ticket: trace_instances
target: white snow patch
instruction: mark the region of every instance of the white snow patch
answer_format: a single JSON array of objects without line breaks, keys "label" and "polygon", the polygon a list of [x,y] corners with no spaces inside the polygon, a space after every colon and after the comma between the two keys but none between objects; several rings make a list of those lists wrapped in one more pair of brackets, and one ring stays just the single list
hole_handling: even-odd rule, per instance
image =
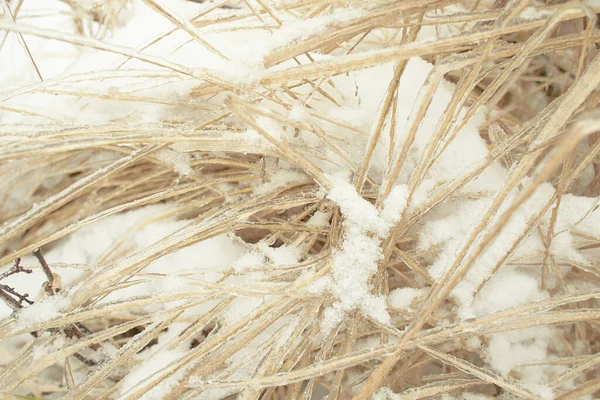
[{"label": "white snow patch", "polygon": [[[158,337],[158,343],[150,348],[137,355],[137,357],[142,359],[141,363],[126,375],[123,381],[119,392],[124,395],[129,391],[134,390],[141,385],[146,384],[155,374],[165,370],[165,367],[170,363],[185,355],[189,347],[189,341],[183,342],[179,347],[172,350],[166,348],[170,342],[175,339],[189,325],[184,323],[172,323],[166,332],[161,333]],[[194,364],[191,363],[182,368],[172,375],[159,383],[141,397],[143,400],[157,400],[165,398],[175,386],[185,373]]]},{"label": "white snow patch", "polygon": [[164,149],[157,152],[156,156],[160,161],[173,167],[176,172],[181,176],[189,176],[192,174],[191,161],[191,156],[187,153],[178,152],[173,150],[168,149]]},{"label": "white snow patch", "polygon": [[301,172],[289,169],[282,168],[274,171],[266,182],[254,185],[254,193],[259,196],[267,194],[292,184],[302,182],[307,180],[307,175]]},{"label": "white snow patch", "polygon": [[325,227],[329,226],[329,221],[331,217],[331,214],[329,213],[324,212],[320,211],[316,211],[310,218],[307,222],[307,225],[317,227]]},{"label": "white snow patch", "polygon": [[544,299],[548,297],[546,293],[541,292],[538,280],[524,273],[518,271],[504,268],[500,270],[481,290],[474,299],[473,306],[476,315],[479,316],[490,314]]},{"label": "white snow patch", "polygon": [[67,293],[64,293],[46,297],[39,301],[38,301],[31,305],[20,310],[17,316],[17,320],[20,325],[24,327],[43,323],[59,317],[63,315],[63,311],[68,309],[71,303]]},{"label": "white snow patch", "polygon": [[389,302],[391,308],[401,310],[408,310],[415,299],[420,296],[424,293],[424,289],[418,289],[407,287],[403,288],[398,288],[391,291],[388,298]]},{"label": "white snow patch", "polygon": [[360,310],[364,315],[384,324],[391,324],[391,319],[387,309],[386,299],[382,296],[373,294],[370,282],[371,278],[377,273],[378,263],[383,257],[381,243],[401,213],[406,201],[406,188],[397,188],[381,214],[375,206],[360,196],[352,185],[336,177],[331,177],[334,184],[327,197],[338,205],[344,217],[344,235],[341,247],[335,251],[332,263],[331,276],[312,284],[317,286],[308,290],[314,293],[325,287],[338,300],[324,312],[322,327],[326,333],[341,323],[346,314],[353,310]]}]

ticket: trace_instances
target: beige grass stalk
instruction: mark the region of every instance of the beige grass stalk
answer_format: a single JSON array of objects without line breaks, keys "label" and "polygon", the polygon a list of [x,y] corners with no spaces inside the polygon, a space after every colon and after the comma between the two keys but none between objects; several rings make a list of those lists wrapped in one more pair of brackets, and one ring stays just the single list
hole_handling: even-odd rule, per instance
[{"label": "beige grass stalk", "polygon": [[[8,398],[60,396],[65,399],[121,398],[134,400],[165,383],[171,384],[166,399],[192,399],[226,390],[221,398],[291,400],[316,398],[318,391],[328,391],[328,399],[368,400],[385,385],[401,399],[420,399],[474,392],[490,397],[501,389],[511,398],[540,398],[516,373],[502,377],[486,363],[484,348],[474,352],[466,343],[477,339],[485,342],[492,334],[528,328],[552,327],[566,349],[539,363],[570,366],[547,381],[559,400],[600,393],[599,358],[600,280],[596,250],[600,237],[568,228],[579,249],[594,261],[589,266],[551,253],[563,201],[575,188],[590,197],[599,195],[594,183],[582,188],[580,177],[591,169],[598,183],[600,58],[597,47],[600,40],[595,11],[576,2],[536,7],[532,18],[519,18],[531,1],[406,1],[340,2],[325,0],[216,2],[203,5],[188,19],[155,0],[142,1],[173,26],[133,49],[96,38],[21,22],[20,6],[3,1],[0,52],[7,36],[17,34],[41,82],[0,89],[0,110],[33,118],[38,122],[0,126],[0,201],[27,182],[20,204],[0,215],[0,266],[42,247],[48,247],[105,218],[148,205],[167,203],[171,208],[142,222],[141,228],[169,218],[184,218],[188,223],[159,242],[130,253],[120,237],[94,265],[53,264],[51,268],[77,267],[86,272],[76,286],[61,288],[71,302],[61,315],[25,323],[12,316],[0,321],[1,344],[26,334],[27,341],[14,355],[1,352],[0,391]],[[356,191],[381,211],[399,177],[409,175],[409,204],[439,156],[450,146],[471,117],[485,109],[487,121],[481,135],[491,146],[487,157],[452,179],[438,183],[419,207],[408,207],[382,243],[382,259],[373,280],[373,293],[384,295],[399,287],[425,289],[412,310],[389,310],[395,321],[389,327],[355,310],[331,332],[322,332],[320,322],[324,311],[336,300],[330,294],[310,292],[311,285],[332,272],[334,258],[345,237],[346,216],[323,195],[335,185],[322,164],[326,161],[352,172]],[[534,213],[476,292],[483,291],[499,271],[519,265],[542,271],[547,299],[468,320],[459,319],[451,293],[537,187],[551,181],[557,189]],[[148,282],[164,282],[174,277],[145,270],[149,264],[179,250],[221,235],[228,235],[250,247],[255,241],[301,249],[299,262],[283,266],[256,265],[242,272],[229,268],[218,281],[206,280],[205,272],[186,271],[173,278],[186,283],[185,290],[163,291],[102,302],[112,293]],[[226,61],[239,56],[219,47],[213,36],[253,30],[277,33],[291,22],[326,16],[340,7],[355,10],[351,17],[331,23],[268,52],[259,79],[244,83],[221,76],[217,68],[202,68],[154,55],[154,49],[181,30],[190,41],[173,50],[186,51],[196,45]],[[440,248],[417,248],[420,225],[447,203],[466,197],[491,199],[443,275],[435,279],[427,270]],[[319,110],[320,103],[342,110],[345,106],[338,80],[350,72],[392,63],[393,72],[370,127],[356,126]],[[33,104],[18,104],[19,97],[48,94],[87,101],[160,106],[170,111],[159,122],[139,123],[129,117],[88,126],[76,123],[76,107],[56,116]],[[121,56],[113,69],[70,74],[41,81],[43,67],[26,41],[33,37]],[[176,322],[189,327],[165,345],[170,352],[196,340],[189,350],[125,391],[121,373],[130,374],[140,363],[136,354],[153,345]],[[404,140],[396,137],[399,88],[409,58],[423,57],[435,65],[412,108]],[[457,83],[454,94],[413,171],[407,171],[419,132],[435,93],[446,79]],[[184,99],[139,93],[133,88],[104,92],[84,86],[124,78],[138,83],[187,81],[195,84]],[[510,174],[495,193],[469,193],[464,189],[495,162],[503,162]],[[287,162],[306,177],[256,196],[254,187],[270,180],[267,164]],[[339,159],[327,160],[313,148],[293,144],[263,124],[266,120],[309,135]],[[262,304],[232,324],[223,324],[223,316],[237,299],[264,298]],[[190,176],[183,176],[155,153],[168,148],[192,156]],[[101,7],[100,36],[107,34],[126,5]],[[514,251],[530,235],[541,237],[544,247],[538,253],[517,258]],[[81,354],[109,344],[117,349],[99,363],[81,364]],[[90,332],[55,347],[60,334],[77,322],[89,327]],[[426,41],[418,39],[424,28],[444,28],[451,25],[456,33]],[[74,26],[80,26],[89,9],[72,0]],[[335,129],[364,144],[358,153],[347,151],[347,139],[331,133]],[[307,221],[317,210],[331,216],[326,226],[315,226]],[[390,137],[386,160],[376,160],[376,147],[383,137]],[[276,326],[275,334],[251,349],[255,337]],[[300,103],[307,105],[300,120],[287,113]],[[244,353],[257,367],[239,378],[249,360],[236,358]],[[586,281],[589,287],[572,293],[570,283]],[[386,161],[380,175],[369,168],[375,161]],[[148,69],[127,69],[133,60],[145,63]],[[545,99],[543,106],[532,106],[533,92]],[[149,314],[145,307],[159,304],[167,309]],[[57,368],[66,379],[55,379],[48,372]],[[501,206],[512,193],[516,197],[503,212]],[[195,316],[193,310],[210,304],[206,313]],[[552,275],[558,282],[556,289],[546,286]],[[264,276],[259,283],[247,277],[252,273]],[[43,184],[51,178],[61,182],[56,187]],[[569,343],[579,341],[578,355]],[[248,139],[251,129],[261,140]],[[459,5],[465,12],[447,11]],[[230,277],[246,279],[231,284]]]}]

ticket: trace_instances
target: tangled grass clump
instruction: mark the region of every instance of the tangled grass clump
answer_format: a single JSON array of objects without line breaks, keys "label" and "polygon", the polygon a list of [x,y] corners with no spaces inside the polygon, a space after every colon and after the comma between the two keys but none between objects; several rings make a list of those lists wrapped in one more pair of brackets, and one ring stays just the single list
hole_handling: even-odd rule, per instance
[{"label": "tangled grass clump", "polygon": [[103,1],[63,0],[46,7],[15,0],[4,1],[0,24],[0,64],[7,72],[0,85],[0,262],[0,296],[7,306],[0,322],[0,389],[5,398],[124,399],[374,399],[463,398],[591,399],[600,396],[600,224],[600,72],[598,3],[573,1],[405,0],[344,1],[324,0]]}]

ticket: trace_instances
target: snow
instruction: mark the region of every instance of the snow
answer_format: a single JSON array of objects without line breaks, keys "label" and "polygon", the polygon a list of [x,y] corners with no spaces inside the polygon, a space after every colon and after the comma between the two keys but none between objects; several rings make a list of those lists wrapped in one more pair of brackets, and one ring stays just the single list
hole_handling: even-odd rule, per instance
[{"label": "snow", "polygon": [[[110,259],[112,253],[116,251],[130,253],[147,247],[186,226],[187,222],[169,218],[149,223],[153,219],[172,210],[172,206],[152,205],[112,216],[91,224],[70,235],[44,255],[51,267],[58,261],[69,264],[82,264],[94,267],[100,261]],[[203,274],[207,280],[222,268],[229,268],[230,264],[243,253],[244,248],[241,244],[226,236],[218,236],[164,256],[150,264],[143,272],[164,274],[173,278],[190,270]],[[150,294],[162,291],[182,290],[181,280],[155,279],[113,292],[104,298],[103,302],[107,302],[144,294]],[[68,308],[68,298],[64,296],[53,296],[24,309],[20,313],[22,321],[29,323],[40,322],[57,316],[59,308]],[[8,278],[5,282],[29,294],[35,300],[44,296],[40,289],[45,277],[37,267],[31,275],[17,274]],[[61,269],[57,272],[61,279],[63,288],[72,286],[83,277],[85,271],[75,268]],[[0,306],[0,312],[4,315],[9,315],[11,311],[3,302]],[[36,267],[32,257],[26,257],[22,265]],[[156,309],[156,306],[148,306],[148,309]],[[44,311],[39,314],[36,309]]]},{"label": "snow", "polygon": [[390,292],[388,299],[391,308],[395,309],[404,310],[408,310],[415,299],[424,293],[424,289],[418,289],[407,287],[402,288],[397,288]]},{"label": "snow", "polygon": [[260,298],[240,297],[236,297],[232,302],[221,315],[221,320],[225,326],[229,326],[233,325],[244,318],[248,316],[251,312],[257,308],[262,304],[264,300]]},{"label": "snow", "polygon": [[[451,294],[461,306],[461,313],[464,319],[474,316],[472,307],[473,295],[480,285],[488,278],[497,264],[506,256],[513,245],[525,232],[529,221],[546,202],[553,193],[553,188],[547,183],[538,188],[531,198],[509,218],[502,230],[480,256]],[[445,244],[438,257],[429,268],[430,274],[435,278],[440,277],[448,266],[454,261],[457,252],[463,245],[464,240],[470,236],[472,230],[489,205],[490,199],[479,199],[477,200],[466,200],[461,204],[454,204],[454,212],[428,224],[428,228],[421,236],[420,248],[425,248]],[[500,215],[510,205],[514,195],[502,205],[491,225],[497,222]],[[492,304],[497,304],[499,300],[491,300]],[[533,250],[537,250],[542,248],[535,245]],[[477,240],[471,249],[477,248]],[[527,242],[528,245],[536,242]]]},{"label": "snow", "polygon": [[[320,327],[327,334],[340,326],[353,311],[382,325],[391,325],[393,311],[412,311],[428,290],[402,286],[393,289],[387,297],[377,293],[373,284],[384,256],[382,245],[404,215],[431,199],[439,187],[471,170],[489,156],[488,145],[479,132],[489,110],[482,108],[465,125],[437,159],[410,197],[409,179],[432,140],[454,94],[455,86],[442,80],[417,131],[400,174],[380,209],[356,190],[350,179],[356,170],[311,131],[295,131],[268,117],[256,116],[256,123],[275,140],[311,149],[311,161],[324,170],[333,184],[330,189],[320,188],[326,201],[338,206],[343,219],[341,242],[333,251],[329,272],[306,287],[307,296],[322,296],[332,300],[324,309]],[[24,122],[43,126],[57,121],[83,125],[91,131],[102,124],[135,123],[150,127],[167,121],[187,127],[198,118],[198,109],[216,107],[222,99],[217,98],[194,104],[193,91],[202,81],[132,58],[119,73],[113,69],[125,61],[124,56],[27,36],[27,42],[39,64],[44,82],[39,81],[14,34],[10,34],[0,57],[0,100],[8,107],[37,110],[41,115],[33,116],[1,109],[0,122],[16,129],[9,134],[17,137]],[[208,29],[201,34],[230,59],[224,60],[182,31],[175,32],[147,48],[144,52],[183,65],[199,77],[209,74],[233,86],[256,89],[266,70],[286,68],[290,63],[273,66],[264,64],[271,52],[284,50],[316,34],[361,17],[362,11],[337,10],[303,21],[281,12],[281,29],[233,29],[221,32]],[[536,232],[525,233],[531,220],[555,193],[553,185],[543,184],[508,221],[450,294],[459,320],[481,317],[549,298],[548,288],[542,289],[540,271],[518,263],[495,268],[525,234],[512,256],[544,255],[545,247]],[[139,273],[140,283],[110,293],[100,303],[125,300],[135,296],[179,292],[194,287],[190,275],[201,283],[253,285],[269,276],[256,270],[276,269],[302,262],[302,247],[292,242],[275,246],[270,243],[244,244],[229,235],[219,235],[158,258]],[[45,257],[60,278],[63,289],[74,286],[89,273],[125,254],[133,254],[161,241],[192,223],[170,217],[176,206],[154,205],[111,216],[81,229],[49,247]],[[392,63],[331,76],[330,96],[343,108],[330,101],[311,101],[312,88],[297,88],[299,97],[286,107],[261,102],[302,125],[321,115],[352,129],[321,120],[324,133],[352,161],[361,159],[381,98],[393,74]],[[457,195],[423,217],[410,234],[414,235],[418,251],[436,250],[424,258],[424,266],[435,283],[446,272],[488,208],[509,172],[499,163],[494,163]],[[524,365],[550,359],[558,330],[552,326],[488,335],[487,342],[471,337],[469,346],[482,352],[489,367],[506,378],[516,370],[540,398],[552,398],[553,392],[543,384],[554,371],[546,367]],[[595,265],[594,259],[579,249],[582,240],[574,232],[598,239],[600,212],[597,199],[563,193],[548,253],[558,261],[589,267]],[[40,288],[46,278],[32,257],[23,257],[23,264],[34,269],[32,275],[14,275],[2,282],[29,294],[34,303],[15,315],[20,326],[37,325],[71,311],[67,290],[49,298]],[[107,44],[139,47],[172,28],[171,22],[136,0],[118,18],[112,31],[99,33]],[[405,146],[414,118],[415,106],[422,101],[434,66],[418,57],[409,60],[400,82],[396,119],[395,155]],[[171,362],[184,355],[190,343],[169,350],[166,345],[188,326],[184,323],[173,323],[154,345],[140,353],[136,367],[124,378],[120,394],[124,394]],[[309,176],[288,162],[265,156],[261,178],[250,184],[254,196],[270,196],[293,185],[310,182]],[[55,0],[28,0],[23,3],[22,15],[35,12],[40,6],[52,10],[51,16],[35,18],[35,26],[74,34],[66,3]],[[192,152],[195,142],[181,142],[155,152],[153,156],[183,178],[194,176]],[[267,297],[236,297],[219,316],[219,323],[229,328],[269,301]],[[214,136],[247,145],[244,151],[274,152],[275,147],[255,130],[243,128],[237,134]],[[377,144],[369,171],[376,185],[389,164],[390,136],[383,134]],[[1,213],[21,205],[21,199],[36,188],[20,184],[2,197]],[[160,1],[186,20],[206,6],[183,0]],[[185,318],[199,318],[229,295],[225,294],[183,313]],[[308,226],[328,229],[332,212],[318,210],[309,217]],[[147,398],[161,398],[172,389],[182,375],[178,374],[147,394]],[[529,6],[518,16],[523,19],[545,18],[549,13]],[[490,227],[521,193],[515,189],[500,208]],[[386,387],[376,393],[374,400],[393,399],[399,397]],[[264,343],[281,325],[259,335],[253,345]],[[541,218],[540,228],[545,234],[550,222],[550,211]],[[421,31],[419,40],[430,40],[434,34],[429,26]],[[151,304],[141,311],[154,312],[173,305]],[[465,119],[465,109],[453,116],[455,128]],[[0,315],[8,318],[13,310],[0,303]],[[228,362],[252,351],[249,343]],[[472,248],[476,248],[489,231],[489,227],[478,236]],[[442,15],[464,11],[459,6],[446,8]],[[570,284],[569,290],[587,288],[584,281]],[[316,60],[334,58],[332,54],[310,54]],[[281,343],[292,334],[293,323],[281,335]],[[19,169],[24,166],[16,161],[3,168]],[[45,187],[62,184],[58,179],[44,182]],[[304,271],[298,279],[310,277],[315,271]],[[448,35],[451,27],[442,27],[442,35]],[[600,7],[597,1],[586,1],[589,6]]]},{"label": "snow", "polygon": [[380,322],[388,324],[390,319],[385,307],[385,299],[372,294],[368,281],[377,273],[377,264],[382,258],[380,240],[377,236],[369,237],[365,231],[361,231],[358,227],[346,223],[344,238],[341,248],[336,250],[332,263],[331,274],[327,287],[328,291],[339,300],[326,310],[322,324],[322,329],[327,332],[340,324],[348,312],[359,309],[363,314],[373,317]]},{"label": "snow", "polygon": [[584,2],[583,3],[593,8],[594,9],[600,9],[600,1],[598,0],[584,0]]},{"label": "snow", "polygon": [[384,206],[381,212],[381,217],[390,225],[394,223],[399,220],[402,214],[405,210],[407,205],[408,193],[408,189],[407,185],[397,184],[393,188],[389,195],[384,202]]},{"label": "snow", "polygon": [[157,158],[162,162],[172,166],[177,173],[182,176],[188,176],[192,174],[192,169],[190,165],[191,159],[190,155],[186,153],[178,152],[173,150],[167,149],[163,149],[156,153]]},{"label": "snow", "polygon": [[290,167],[286,168],[287,163],[281,162],[281,165],[277,168],[272,161],[267,161],[265,174],[266,173],[268,177],[264,183],[257,183],[254,189],[254,193],[259,196],[274,192],[279,189],[295,183],[299,183],[307,181],[307,175]]},{"label": "snow", "polygon": [[70,300],[66,292],[65,294],[58,294],[54,296],[48,297],[34,303],[34,304],[24,308],[19,311],[17,317],[17,322],[23,326],[28,326],[40,324],[58,317],[62,316],[64,310],[70,306]]},{"label": "snow", "polygon": [[528,20],[541,19],[550,17],[552,15],[552,11],[550,10],[542,10],[538,9],[535,7],[526,7],[519,15],[520,18]]},{"label": "snow", "polygon": [[[282,26],[274,32],[265,29],[255,30],[247,29],[242,36],[237,32],[228,32],[208,33],[205,38],[227,56],[230,60],[224,60],[205,50],[193,55],[185,54],[185,61],[194,63],[198,67],[210,69],[212,73],[234,84],[251,87],[257,83],[265,71],[264,58],[273,51],[290,46],[300,39],[323,31],[333,25],[350,21],[362,14],[358,11],[343,9],[336,9],[333,13],[306,20],[291,19],[284,14],[279,15],[282,20]],[[184,56],[179,52],[174,54],[174,60]]]},{"label": "snow", "polygon": [[[123,107],[123,102],[89,98],[78,99],[67,96],[55,96],[50,86],[49,93],[39,92],[18,96],[14,101],[45,110],[52,115],[62,116],[62,111],[75,106],[82,110],[77,116],[77,122],[88,124],[97,124],[137,114],[142,121],[158,121],[162,115],[161,108],[142,103],[130,102],[127,107]],[[27,43],[38,65],[45,80],[54,78],[61,79],[65,75],[112,69],[124,58],[115,54],[87,49],[79,49],[67,43],[47,40],[32,36],[27,36]],[[111,32],[105,32],[104,42],[116,45],[138,46],[149,38],[169,28],[171,24],[136,0],[130,3],[124,11],[120,13],[116,22],[118,28]],[[15,35],[9,35],[0,58],[0,84],[21,85],[38,81],[33,68]],[[70,14],[70,7],[65,3],[55,0],[34,0],[24,2],[20,12],[24,13],[44,7],[56,11],[47,17],[37,18],[34,26],[38,28],[58,29],[66,33],[75,33]],[[99,92],[110,93],[111,91],[119,93],[129,83],[135,82],[135,78],[123,78],[117,81],[110,79],[101,85],[87,86],[74,83],[69,87],[75,92]],[[180,12],[187,10],[188,16],[195,7],[190,7],[188,2],[181,0],[173,0]],[[15,121],[13,114],[2,112],[4,123]],[[131,64],[148,69],[149,64],[135,62]],[[160,81],[146,80],[146,85],[154,86]],[[181,89],[176,89],[172,93],[181,93]],[[142,95],[153,93],[151,89]],[[161,94],[158,88],[156,94]],[[92,86],[97,90],[91,91]],[[145,27],[139,30],[140,25]]]},{"label": "snow", "polygon": [[329,191],[328,198],[337,204],[340,208],[341,213],[343,214],[345,223],[361,232],[368,233],[372,233],[378,236],[384,236],[388,228],[387,222],[383,220],[374,205],[358,195],[354,186],[337,178],[333,188]]},{"label": "snow", "polygon": [[305,107],[301,105],[297,104],[295,104],[291,109],[289,113],[289,118],[296,121],[301,122],[307,118],[308,114]]},{"label": "snow", "polygon": [[[171,340],[176,338],[187,326],[187,324],[181,323],[172,323],[166,332],[162,333],[158,336],[158,341],[157,345],[150,347],[135,356],[141,361],[138,366],[128,373],[124,379],[119,392],[124,395],[129,391],[135,390],[137,384],[143,383],[145,379],[151,378],[156,373],[162,370],[165,366],[181,357],[185,355],[189,346],[189,341],[181,344],[178,348],[171,350],[166,348]],[[165,398],[166,396],[183,376],[187,369],[183,368],[172,376],[163,381],[144,394],[141,398],[145,400],[156,400]]]},{"label": "snow", "polygon": [[275,269],[282,266],[293,265],[297,264],[300,259],[300,249],[292,245],[284,245],[277,247],[270,247],[266,242],[262,241],[253,246],[251,250],[243,254],[232,263],[233,270],[238,274],[242,274],[250,269],[254,269],[262,267],[267,267]]},{"label": "snow", "polygon": [[464,399],[465,400],[489,400],[489,396],[473,393],[467,393],[469,392],[465,393],[462,393],[461,395]]},{"label": "snow", "polygon": [[293,265],[298,263],[300,259],[300,249],[292,245],[285,245],[278,247],[271,247],[264,242],[260,242],[256,248],[263,253],[271,262],[273,266],[288,265]]},{"label": "snow", "polygon": [[241,273],[246,269],[254,267],[254,268],[262,266],[265,262],[265,255],[258,251],[251,251],[245,253],[232,263],[232,267],[237,274]]},{"label": "snow", "polygon": [[[489,335],[489,343],[485,350],[487,360],[491,367],[503,376],[507,376],[514,369],[524,364],[545,360],[548,358],[548,346],[552,341],[554,333],[552,329],[547,327],[537,327],[493,334]],[[525,368],[520,371],[526,374],[525,379],[535,382],[540,380],[543,376],[539,376],[541,371],[536,368]]]},{"label": "snow", "polygon": [[553,238],[550,249],[552,254],[559,259],[576,262],[582,265],[589,265],[592,261],[586,258],[586,256],[577,249],[577,244],[575,239],[570,232],[573,230],[592,237],[598,237],[597,228],[600,223],[600,209],[598,209],[597,199],[569,194],[566,194],[562,196],[555,229],[555,235]]},{"label": "snow", "polygon": [[393,392],[390,388],[386,387],[382,387],[375,393],[372,399],[373,400],[394,400],[400,398],[400,396],[399,396]]},{"label": "snow", "polygon": [[473,307],[477,316],[487,315],[496,312],[503,311],[510,308],[528,304],[532,302],[542,300],[548,297],[546,293],[540,291],[539,283],[537,279],[523,272],[516,270],[501,269],[488,284],[485,285],[475,298],[473,303]]},{"label": "snow", "polygon": [[330,331],[341,323],[347,313],[356,309],[382,323],[390,324],[390,317],[386,309],[385,299],[372,294],[369,281],[377,272],[377,264],[383,257],[380,244],[380,237],[384,235],[387,229],[387,224],[381,218],[376,208],[370,203],[359,195],[351,184],[338,180],[329,194],[328,198],[338,204],[344,217],[344,240],[340,249],[337,249],[332,261],[331,274],[326,288],[339,300],[325,311],[322,323],[322,327],[325,332]]},{"label": "snow", "polygon": [[401,185],[396,187],[381,212],[372,204],[358,194],[353,186],[339,177],[333,176],[334,185],[327,197],[338,205],[344,218],[343,226],[344,228],[343,241],[340,248],[335,250],[331,270],[331,275],[314,283],[310,291],[314,293],[320,292],[326,288],[338,300],[331,307],[325,310],[322,325],[323,330],[327,332],[338,326],[349,312],[356,310],[380,323],[389,325],[391,321],[387,308],[387,300],[381,295],[373,294],[370,282],[377,272],[379,262],[383,257],[381,242],[400,216],[406,204],[406,188]]}]

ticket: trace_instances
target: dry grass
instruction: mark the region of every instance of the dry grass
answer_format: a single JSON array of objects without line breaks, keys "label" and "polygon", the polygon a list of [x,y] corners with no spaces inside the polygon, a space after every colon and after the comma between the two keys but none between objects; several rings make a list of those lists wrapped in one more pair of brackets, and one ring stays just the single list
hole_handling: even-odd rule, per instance
[{"label": "dry grass", "polygon": [[[97,20],[107,32],[124,2],[106,2],[106,6],[88,10],[69,0],[80,35],[70,35],[21,23],[18,14],[0,19],[0,31],[19,33],[96,49],[152,64],[160,70],[113,70],[66,76],[0,92],[2,102],[24,93],[44,92],[119,101],[161,104],[195,113],[188,123],[167,120],[149,125],[127,120],[82,127],[53,114],[47,126],[0,126],[0,179],[2,202],[13,192],[23,193],[20,203],[0,214],[0,265],[8,264],[101,218],[149,204],[168,202],[176,206],[175,216],[190,220],[186,228],[135,254],[113,254],[97,266],[80,266],[89,272],[78,286],[70,289],[71,307],[64,315],[39,324],[20,325],[11,317],[0,322],[1,341],[23,334],[36,333],[15,358],[5,362],[0,372],[0,385],[7,399],[27,391],[34,399],[56,394],[65,399],[117,398],[121,376],[135,366],[131,359],[175,320],[190,323],[190,328],[172,342],[172,347],[192,336],[203,337],[185,356],[170,363],[122,399],[137,399],[156,385],[178,373],[180,379],[167,398],[191,400],[207,389],[221,388],[240,399],[311,399],[315,388],[329,392],[329,399],[369,399],[384,384],[405,399],[432,398],[469,391],[494,397],[502,390],[511,398],[539,398],[515,373],[506,379],[483,366],[484,354],[466,350],[465,341],[492,333],[531,327],[556,325],[567,344],[580,340],[588,344],[584,355],[562,350],[546,363],[561,363],[571,368],[548,383],[559,399],[577,399],[584,395],[599,396],[600,384],[600,276],[597,262],[590,267],[568,263],[572,270],[544,301],[464,322],[453,318],[450,294],[515,212],[543,182],[552,181],[557,191],[515,242],[515,247],[531,232],[542,236],[548,249],[563,193],[599,196],[600,113],[600,39],[595,12],[577,2],[553,1],[539,8],[549,12],[533,19],[516,18],[529,1],[379,0],[346,4],[331,0],[259,1],[260,9],[242,2],[228,14],[221,13],[225,1],[205,4],[205,12],[190,20],[183,20],[151,0],[144,1],[171,21],[174,29],[153,41],[157,43],[178,29],[223,58],[227,56],[204,38],[203,31],[227,31],[240,22],[276,30],[282,17],[311,18],[343,6],[364,10],[362,15],[267,55],[266,68],[294,59],[298,66],[267,71],[255,87],[236,86],[209,71],[178,64],[144,52],[152,44],[136,49],[110,45],[90,35],[84,21]],[[315,134],[352,167],[354,187],[381,208],[403,166],[417,126],[416,122],[404,146],[391,150],[384,176],[372,177],[367,173],[378,137],[389,134],[389,123],[406,61],[416,55],[434,63],[430,86],[412,112],[422,119],[435,87],[445,78],[457,83],[455,94],[409,181],[411,199],[435,160],[461,128],[452,124],[464,106],[469,117],[484,105],[492,109],[482,134],[492,148],[487,159],[463,175],[441,184],[424,204],[405,213],[382,244],[385,253],[373,285],[383,295],[400,286],[430,288],[415,312],[397,316],[397,326],[387,327],[356,313],[317,344],[312,339],[320,333],[319,314],[332,300],[326,296],[309,296],[305,287],[330,270],[333,251],[343,238],[344,215],[318,193],[332,182],[309,151],[272,136],[261,125],[260,115]],[[302,249],[302,263],[282,269],[261,271],[270,277],[261,285],[198,282],[196,290],[140,297],[109,304],[97,304],[109,292],[144,277],[144,267],[161,256],[217,235],[233,232],[248,242],[293,243]],[[394,61],[394,74],[370,132],[357,132],[369,138],[359,159],[345,153],[322,127],[327,117],[310,109],[310,121],[302,123],[271,111],[264,103],[288,109],[308,86],[314,98],[327,102],[332,76]],[[415,229],[427,214],[461,194],[461,189],[497,160],[511,169],[507,179],[492,197],[492,203],[443,276],[435,282],[426,272],[429,256],[415,251]],[[191,98],[179,102],[124,93],[110,94],[75,91],[70,83],[102,80],[122,76],[141,80],[157,78],[196,80]],[[229,365],[226,361],[265,329],[286,316],[293,332],[284,343],[272,338],[249,353],[260,362],[252,377],[243,381],[230,378],[244,363]],[[283,159],[306,173],[307,180],[257,197],[251,187],[265,177],[264,159]],[[156,157],[156,152],[179,142],[197,157],[192,175],[183,178]],[[232,300],[241,295],[269,299],[235,325],[219,327],[219,314]],[[414,42],[421,27],[452,26],[456,33],[433,42]],[[108,342],[119,349],[102,363],[81,364],[81,357]],[[547,252],[530,261],[546,277],[556,273],[558,261]],[[89,330],[60,348],[50,346],[58,332],[72,330],[81,323]],[[192,321],[181,316],[186,309],[216,299],[222,299],[210,312]],[[319,229],[305,222],[318,208],[333,211],[329,227]],[[597,260],[599,236],[581,236],[581,249]],[[595,290],[573,293],[563,284],[571,279],[588,281]],[[184,301],[151,316],[139,311],[143,305]],[[459,2],[472,11],[436,16],[433,11]],[[250,127],[267,141],[251,143],[235,137]],[[64,369],[64,381],[52,381],[42,371],[54,365]],[[577,179],[587,166],[594,165],[595,179],[583,187]],[[373,348],[359,348],[357,340],[377,336],[380,344]],[[509,254],[496,266],[496,271],[519,262]],[[501,205],[515,189],[519,194],[499,216]],[[72,368],[89,372],[83,381],[74,382]],[[45,116],[32,107],[10,110],[28,115]],[[336,54],[335,58],[313,61],[312,53]],[[550,226],[539,223],[544,212],[552,214]],[[328,121],[356,134],[357,129],[332,120]],[[308,279],[298,279],[302,271],[315,270]],[[574,377],[575,387],[560,386]],[[403,39],[387,45],[397,35]],[[531,102],[532,95],[545,101]],[[58,184],[43,184],[51,178]]]}]

